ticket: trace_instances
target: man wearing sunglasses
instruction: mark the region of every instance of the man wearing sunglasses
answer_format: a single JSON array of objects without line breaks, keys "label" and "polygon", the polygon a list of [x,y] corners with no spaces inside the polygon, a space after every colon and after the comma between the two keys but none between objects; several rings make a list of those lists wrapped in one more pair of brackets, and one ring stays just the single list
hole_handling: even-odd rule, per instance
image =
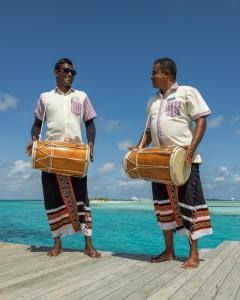
[{"label": "man wearing sunglasses", "polygon": [[[38,101],[35,111],[35,120],[31,131],[32,141],[39,139],[39,135],[41,131],[42,122],[46,121],[47,125],[46,140],[76,143],[82,143],[81,128],[82,121],[85,123],[88,143],[90,151],[90,160],[93,161],[93,151],[95,136],[95,130],[94,119],[97,115],[86,93],[72,88],[72,85],[76,72],[73,68],[73,64],[71,60],[67,58],[62,58],[55,65],[56,88],[49,92],[42,93]],[[85,248],[84,253],[92,257],[100,258],[101,254],[93,247],[91,236],[92,232],[91,212],[90,210],[87,189],[87,177],[74,177],[59,175],[42,171],[42,182],[45,206],[50,226],[54,240],[54,247],[48,252],[48,256],[58,256],[62,251],[61,237],[75,233],[83,232],[85,237]],[[32,149],[32,142],[27,147],[26,151],[30,156]]]}]

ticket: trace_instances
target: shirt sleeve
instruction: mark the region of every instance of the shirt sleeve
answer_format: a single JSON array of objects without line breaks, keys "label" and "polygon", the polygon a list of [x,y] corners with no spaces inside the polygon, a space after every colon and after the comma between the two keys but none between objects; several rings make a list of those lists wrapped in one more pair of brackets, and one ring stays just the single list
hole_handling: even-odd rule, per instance
[{"label": "shirt sleeve", "polygon": [[83,112],[83,121],[85,122],[91,119],[94,119],[97,115],[91,103],[91,102],[87,95],[85,101],[84,99]]},{"label": "shirt sleeve", "polygon": [[41,94],[40,96],[37,103],[34,114],[35,117],[41,121],[43,121],[44,114],[45,110],[45,106],[44,102],[43,97]]},{"label": "shirt sleeve", "polygon": [[151,108],[153,101],[152,97],[148,102],[147,105],[147,119],[146,123],[147,122],[146,126],[146,130],[147,132],[151,132],[151,114],[150,116],[151,112]]},{"label": "shirt sleeve", "polygon": [[190,87],[186,92],[187,108],[188,113],[193,121],[201,117],[210,115],[212,113],[198,90],[194,88]]}]

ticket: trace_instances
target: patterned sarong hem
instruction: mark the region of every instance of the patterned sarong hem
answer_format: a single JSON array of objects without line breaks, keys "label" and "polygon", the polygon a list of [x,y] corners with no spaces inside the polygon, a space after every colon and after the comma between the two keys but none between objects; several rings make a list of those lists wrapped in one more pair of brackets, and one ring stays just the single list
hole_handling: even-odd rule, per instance
[{"label": "patterned sarong hem", "polygon": [[72,225],[70,224],[65,225],[58,229],[50,231],[52,232],[53,239],[55,237],[60,237],[58,236],[64,237],[62,236],[67,236],[75,234],[84,234],[84,236],[92,236],[92,229],[87,228],[86,224],[82,223],[82,226],[83,230],[79,231],[74,231]]},{"label": "patterned sarong hem", "polygon": [[180,187],[153,182],[152,184],[154,208],[157,220],[163,230],[173,230],[179,234],[186,234],[189,239],[195,240],[205,235],[212,234],[212,230],[208,206],[204,198],[199,173],[199,166],[193,163],[190,177],[186,184]]}]

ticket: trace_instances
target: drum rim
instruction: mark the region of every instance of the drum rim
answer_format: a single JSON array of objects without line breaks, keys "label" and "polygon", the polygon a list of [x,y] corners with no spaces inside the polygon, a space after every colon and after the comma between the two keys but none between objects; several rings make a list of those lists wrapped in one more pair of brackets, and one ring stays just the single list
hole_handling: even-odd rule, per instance
[{"label": "drum rim", "polygon": [[35,158],[36,154],[36,147],[38,140],[33,142],[32,151],[31,157],[32,159],[32,167],[35,168],[36,156]]},{"label": "drum rim", "polygon": [[173,160],[174,160],[176,155],[178,151],[178,150],[183,149],[183,150],[185,149],[181,146],[176,146],[173,150],[172,154],[171,155],[169,165],[170,163],[170,176],[174,184],[178,185],[176,186],[181,186],[185,184],[187,181],[190,175],[191,169],[191,167],[187,166],[188,172],[187,177],[186,175],[186,180],[183,182],[179,182],[177,179],[177,178],[174,173],[173,168]]},{"label": "drum rim", "polygon": [[127,173],[127,160],[131,152],[132,151],[128,151],[125,155],[123,162],[125,174],[130,178],[133,179],[133,177],[129,177],[131,176]]},{"label": "drum rim", "polygon": [[85,158],[86,162],[83,174],[83,177],[86,177],[87,175],[89,165],[90,155],[90,151],[89,146],[88,144],[84,144],[86,145],[86,154]]}]

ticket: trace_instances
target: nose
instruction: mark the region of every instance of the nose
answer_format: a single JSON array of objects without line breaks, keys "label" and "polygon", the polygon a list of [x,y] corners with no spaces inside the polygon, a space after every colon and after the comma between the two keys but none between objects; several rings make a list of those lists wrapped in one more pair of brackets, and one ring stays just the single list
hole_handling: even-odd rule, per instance
[{"label": "nose", "polygon": [[71,70],[67,70],[69,71],[66,71],[66,75],[70,75],[72,77],[73,76]]}]

